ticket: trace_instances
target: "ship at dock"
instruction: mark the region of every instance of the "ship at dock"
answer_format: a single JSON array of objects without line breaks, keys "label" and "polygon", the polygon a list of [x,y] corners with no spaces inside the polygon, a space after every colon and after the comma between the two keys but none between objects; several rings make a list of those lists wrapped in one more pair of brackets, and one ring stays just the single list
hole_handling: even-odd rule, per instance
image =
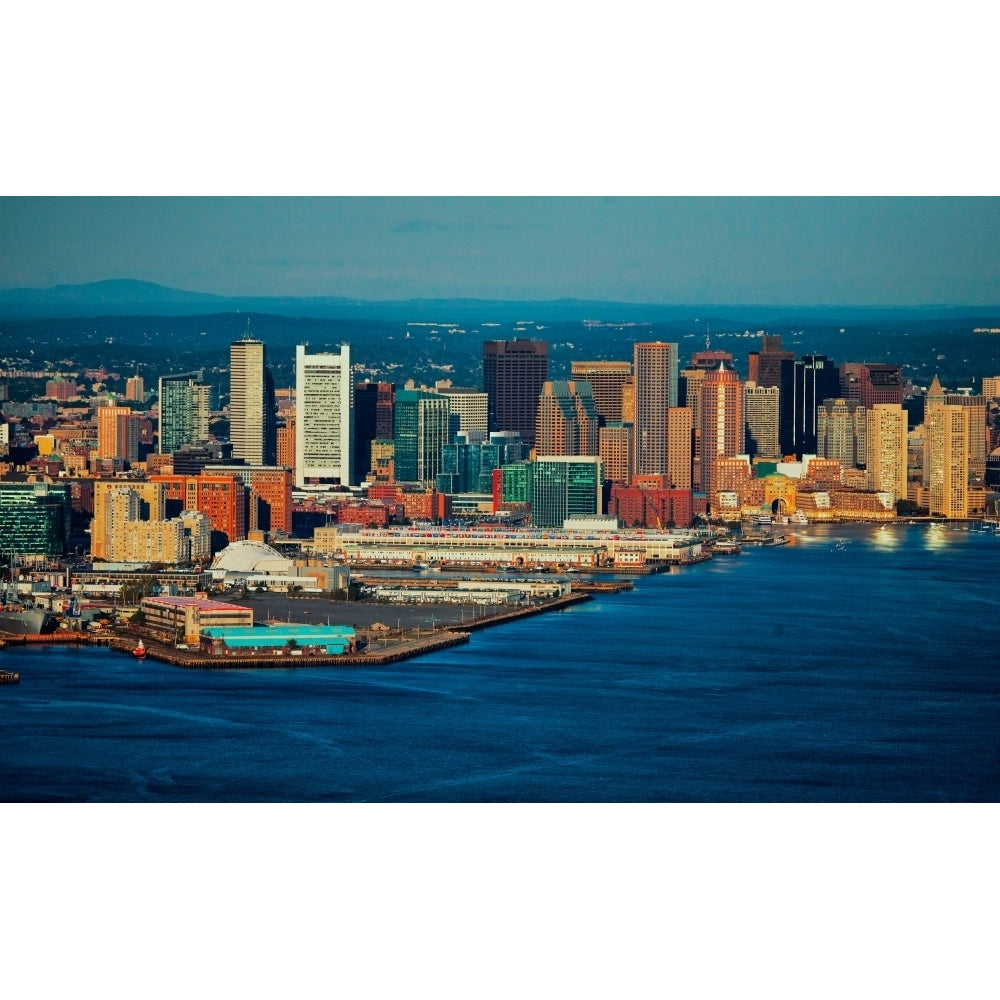
[{"label": "ship at dock", "polygon": [[14,635],[35,634],[50,634],[56,630],[59,621],[54,615],[44,609],[32,608],[26,608],[19,605],[7,605],[0,606],[0,632]]}]

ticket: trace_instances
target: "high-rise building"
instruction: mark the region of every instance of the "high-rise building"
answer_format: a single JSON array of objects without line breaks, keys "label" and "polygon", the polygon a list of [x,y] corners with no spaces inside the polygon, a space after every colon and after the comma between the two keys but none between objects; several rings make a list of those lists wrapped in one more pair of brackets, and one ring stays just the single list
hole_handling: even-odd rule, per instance
[{"label": "high-rise building", "polygon": [[817,435],[817,456],[828,459],[837,459],[843,468],[851,469],[863,466],[867,463],[867,436],[868,430],[867,411],[858,399],[824,399],[818,410]]},{"label": "high-rise building", "polygon": [[837,397],[840,392],[839,370],[827,357],[819,355],[807,355],[795,362],[792,404],[792,436],[789,454],[817,454],[818,409],[824,399]]},{"label": "high-rise building", "polygon": [[28,556],[59,556],[68,551],[71,533],[72,504],[71,487],[67,484],[0,482],[0,557],[5,562],[12,557],[16,560]]},{"label": "high-rise building", "polygon": [[165,488],[161,483],[152,481],[134,481],[125,485],[118,481],[99,481],[94,483],[93,504],[93,517],[91,523],[91,559],[117,562],[121,551],[114,546],[124,544],[124,525],[130,521],[145,520],[162,521],[165,515]]},{"label": "high-rise building", "polygon": [[273,380],[267,367],[265,344],[248,336],[230,345],[230,439],[233,445],[233,458],[254,465],[273,465],[276,460],[276,409]]},{"label": "high-rise building", "polygon": [[353,482],[353,385],[349,345],[342,345],[338,353],[308,354],[305,346],[299,344],[296,348],[296,446],[295,477],[296,485],[302,487],[308,482],[336,481],[346,486]]},{"label": "high-rise building", "polygon": [[145,390],[143,377],[136,375],[127,379],[125,397],[126,400],[141,403],[145,403]]},{"label": "high-rise building", "polygon": [[634,425],[636,473],[667,474],[669,470],[668,415],[669,408],[678,406],[678,347],[676,343],[651,342],[634,344],[633,368],[635,385],[635,418]]},{"label": "high-rise building", "polygon": [[710,506],[716,488],[713,462],[720,458],[731,458],[744,453],[744,433],[743,387],[736,372],[721,365],[719,369],[708,373],[702,387],[701,436],[700,434],[702,489],[708,494]]},{"label": "high-rise building", "polygon": [[[213,535],[213,549],[217,551],[232,542],[247,538],[248,505],[246,488],[240,476],[202,472],[197,476],[178,476],[156,475],[150,477],[149,482],[162,484],[165,512],[177,517],[182,511],[198,511],[208,517]],[[96,515],[96,498],[95,494],[95,519]]]},{"label": "high-rise building", "polygon": [[763,387],[747,382],[744,387],[745,441],[747,452],[751,458],[780,459],[781,453],[779,440],[780,398],[780,389],[776,387]]},{"label": "high-rise building", "polygon": [[548,346],[547,342],[524,339],[515,339],[511,341],[485,341],[483,347],[483,385],[489,401],[489,430],[494,431],[517,431],[529,447],[534,447],[538,400],[544,383],[548,378]]},{"label": "high-rise building", "polygon": [[354,464],[355,476],[359,481],[367,476],[372,469],[372,441],[392,439],[394,431],[394,386],[391,382],[369,382],[357,383],[354,388]]},{"label": "high-rise building", "polygon": [[158,449],[160,454],[172,454],[186,444],[201,444],[209,439],[210,387],[203,381],[203,371],[192,372],[160,377],[158,401],[159,425],[159,442]]},{"label": "high-rise building", "polygon": [[929,478],[930,515],[950,518],[964,518],[969,516],[969,463],[970,441],[974,433],[972,408],[933,401],[928,397],[925,419],[925,437],[927,441],[928,460],[925,466],[925,475]]},{"label": "high-rise building", "polygon": [[1000,449],[1000,376],[994,377],[983,377],[982,382],[982,392],[986,424],[986,448],[988,456]]},{"label": "high-rise building", "polygon": [[102,406],[97,409],[98,431],[98,458],[121,458],[127,462],[137,462],[139,457],[140,417],[134,414],[128,407]]},{"label": "high-rise building", "polygon": [[632,375],[632,363],[628,361],[571,361],[571,377],[573,381],[587,381],[590,385],[595,406],[603,425],[623,422],[622,399],[623,388]]},{"label": "high-rise building", "polygon": [[248,531],[269,531],[290,534],[292,530],[293,505],[292,498],[292,474],[290,469],[273,466],[227,465],[206,466],[205,473],[220,475],[230,475],[240,479],[245,487],[248,504],[247,525]]},{"label": "high-rise building", "polygon": [[285,411],[283,420],[276,429],[276,464],[280,467],[285,467],[293,470],[293,481],[295,466],[296,413],[294,408]]},{"label": "high-rise building", "polygon": [[634,473],[633,434],[633,425],[618,422],[611,422],[599,429],[599,455],[604,466],[604,472],[607,480],[613,483],[626,484],[630,482]]},{"label": "high-rise building", "polygon": [[908,430],[907,415],[900,403],[876,403],[867,413],[866,451],[868,488],[881,492],[892,492],[894,502],[907,498],[907,460]]},{"label": "high-rise building", "polygon": [[968,472],[970,479],[982,480],[984,476],[988,442],[987,426],[987,410],[986,401],[982,395],[960,394],[949,394],[944,395],[944,402],[949,405],[966,407],[971,410],[970,417],[969,461]]},{"label": "high-rise building", "polygon": [[904,388],[901,369],[899,365],[863,363],[844,363],[839,368],[840,396],[846,399],[860,401],[867,411],[877,404],[903,404]]},{"label": "high-rise building", "polygon": [[589,382],[561,381],[545,381],[538,403],[535,442],[538,453],[552,456],[567,455],[597,455],[599,450],[599,416],[594,403]]},{"label": "high-rise building", "polygon": [[668,411],[668,478],[673,488],[683,490],[692,489],[694,436],[693,432],[693,412],[690,407],[671,407]]},{"label": "high-rise building", "polygon": [[488,394],[472,388],[438,384],[434,390],[448,399],[454,432],[465,432],[475,439],[484,441],[488,438],[489,406]]},{"label": "high-rise building", "polygon": [[396,482],[432,485],[442,470],[443,447],[449,443],[450,407],[447,397],[424,390],[397,390],[395,401],[394,465]]},{"label": "high-rise building", "polygon": [[[794,453],[795,432],[795,357],[794,352],[783,350],[781,336],[763,336],[760,351],[750,351],[748,358],[748,381],[764,388],[778,387],[779,391],[779,446],[782,456]],[[838,396],[840,391],[828,392],[826,396]]]},{"label": "high-rise building", "polygon": [[561,527],[567,517],[595,515],[602,513],[603,477],[602,461],[596,456],[539,456],[535,462],[529,463],[528,501],[531,507],[532,522],[537,527]]}]

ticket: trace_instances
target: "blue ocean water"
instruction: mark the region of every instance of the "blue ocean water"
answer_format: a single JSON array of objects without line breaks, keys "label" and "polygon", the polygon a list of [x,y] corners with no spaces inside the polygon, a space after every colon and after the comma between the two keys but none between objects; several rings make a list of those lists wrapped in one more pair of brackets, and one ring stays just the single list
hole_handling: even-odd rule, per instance
[{"label": "blue ocean water", "polygon": [[1000,673],[995,636],[995,569],[1000,561],[1000,538],[938,525],[801,528],[786,547],[745,549],[743,554],[635,581],[635,590],[474,634],[471,644],[382,669],[304,668],[277,671],[185,671],[96,649],[7,649],[1,665],[21,670],[21,685],[0,687],[0,799],[7,801],[923,801],[996,801],[1000,796]]}]

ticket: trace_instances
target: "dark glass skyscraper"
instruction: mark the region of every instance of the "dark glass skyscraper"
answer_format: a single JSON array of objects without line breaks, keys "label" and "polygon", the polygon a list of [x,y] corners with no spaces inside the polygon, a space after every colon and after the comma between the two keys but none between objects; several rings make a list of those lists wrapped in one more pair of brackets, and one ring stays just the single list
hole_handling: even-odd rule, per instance
[{"label": "dark glass skyscraper", "polygon": [[539,399],[544,384],[548,378],[548,343],[541,341],[516,339],[512,341],[485,341],[483,349],[483,387],[489,398],[489,430],[494,431],[517,431],[528,446],[533,446],[535,441],[535,424]]}]

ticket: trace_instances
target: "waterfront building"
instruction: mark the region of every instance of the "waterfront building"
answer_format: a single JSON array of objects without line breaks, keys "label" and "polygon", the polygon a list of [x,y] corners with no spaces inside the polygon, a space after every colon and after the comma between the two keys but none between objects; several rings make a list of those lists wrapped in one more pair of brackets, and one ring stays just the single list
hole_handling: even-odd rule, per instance
[{"label": "waterfront building", "polygon": [[525,528],[512,525],[451,528],[440,526],[365,528],[354,525],[316,527],[312,548],[315,554],[336,555],[349,563],[378,564],[398,566],[439,561],[454,565],[530,565],[596,567],[609,563],[640,565],[648,561],[683,563],[696,561],[702,557],[702,539],[689,531],[632,529],[628,527],[589,530],[584,533],[563,528]]},{"label": "waterfront building", "polygon": [[204,370],[160,377],[157,407],[159,416],[158,447],[159,454],[172,454],[186,444],[201,444],[209,439],[210,388],[203,380]]},{"label": "waterfront building", "polygon": [[483,347],[483,385],[489,401],[489,430],[494,431],[516,431],[530,448],[535,444],[535,429],[538,401],[544,383],[548,378],[548,346],[547,342],[524,339],[515,339],[511,341],[485,341]]},{"label": "waterfront building", "polygon": [[197,645],[203,628],[253,627],[253,611],[244,607],[199,597],[175,596],[142,597],[140,607],[147,627],[162,634],[169,641],[183,641],[189,645]]},{"label": "waterfront building", "polygon": [[6,562],[12,558],[19,560],[28,557],[60,556],[69,550],[71,531],[72,507],[70,485],[66,484],[0,482],[0,561]]},{"label": "waterfront building", "polygon": [[713,463],[718,459],[744,454],[744,436],[743,387],[735,371],[720,364],[720,368],[707,374],[702,387],[700,449],[702,488],[707,494],[711,506],[717,480]]},{"label": "waterfront building", "polygon": [[907,497],[907,416],[900,403],[875,403],[867,412],[866,455],[867,483],[870,490],[892,494],[894,503]]},{"label": "waterfront building", "polygon": [[974,428],[972,408],[959,405],[950,405],[936,399],[932,403],[929,396],[925,416],[925,432],[927,443],[927,460],[925,468],[929,489],[929,509],[931,515],[949,518],[964,518],[969,516],[969,459],[971,439],[978,428]]},{"label": "waterfront building", "polygon": [[450,439],[450,406],[447,397],[424,390],[399,390],[395,397],[394,464],[396,482],[432,484],[442,469],[442,450]]},{"label": "waterfront building", "polygon": [[346,486],[353,482],[353,385],[349,345],[342,345],[338,353],[327,352],[308,354],[305,345],[296,345],[296,423],[295,484],[300,488],[307,483],[336,482]]},{"label": "waterfront building", "polygon": [[676,343],[651,342],[634,344],[633,368],[635,383],[635,414],[634,427],[636,472],[641,473],[666,474],[669,470],[669,426],[668,411],[678,403],[678,347]]},{"label": "waterfront building", "polygon": [[669,476],[636,476],[630,484],[614,484],[611,489],[608,505],[608,514],[617,517],[620,524],[629,527],[657,528],[690,527],[693,517],[692,490],[671,487]]},{"label": "waterfront building", "polygon": [[970,480],[980,480],[984,479],[988,440],[987,427],[987,410],[986,401],[982,395],[945,393],[944,402],[948,405],[970,408],[970,430],[968,464],[968,473]]},{"label": "waterfront building", "polygon": [[828,399],[824,399],[817,412],[817,455],[830,459],[837,459],[844,468],[854,468],[864,466],[867,461],[868,416],[865,408],[858,399]]},{"label": "waterfront building", "polygon": [[360,481],[367,478],[372,469],[372,441],[392,439],[394,431],[394,399],[395,387],[392,383],[366,381],[356,385],[354,391],[354,467],[356,479]]},{"label": "waterfront building", "polygon": [[263,628],[247,627],[201,627],[198,639],[200,652],[217,657],[278,656],[333,656],[356,651],[356,635],[353,627],[341,625],[309,625],[289,623],[278,623]]},{"label": "waterfront building", "polygon": [[628,361],[571,361],[571,377],[574,382],[585,381],[590,384],[595,407],[603,425],[623,422],[623,388],[630,381],[632,373],[632,363]]},{"label": "waterfront building", "polygon": [[560,527],[568,517],[598,514],[602,512],[603,468],[599,456],[542,456],[530,465],[528,501],[530,505],[533,524],[537,527]]},{"label": "waterfront building", "polygon": [[782,457],[779,439],[780,399],[780,390],[777,386],[765,387],[748,382],[744,387],[745,442],[747,452],[752,458],[778,459]]},{"label": "waterfront building", "polygon": [[599,448],[599,418],[594,402],[589,382],[559,381],[545,381],[538,403],[535,444],[540,453],[548,455],[597,455]]},{"label": "waterfront building", "polygon": [[265,345],[261,341],[248,337],[230,344],[230,400],[229,405],[230,437],[233,447],[233,458],[254,465],[273,465],[276,460],[276,407],[273,380],[267,366]]}]

